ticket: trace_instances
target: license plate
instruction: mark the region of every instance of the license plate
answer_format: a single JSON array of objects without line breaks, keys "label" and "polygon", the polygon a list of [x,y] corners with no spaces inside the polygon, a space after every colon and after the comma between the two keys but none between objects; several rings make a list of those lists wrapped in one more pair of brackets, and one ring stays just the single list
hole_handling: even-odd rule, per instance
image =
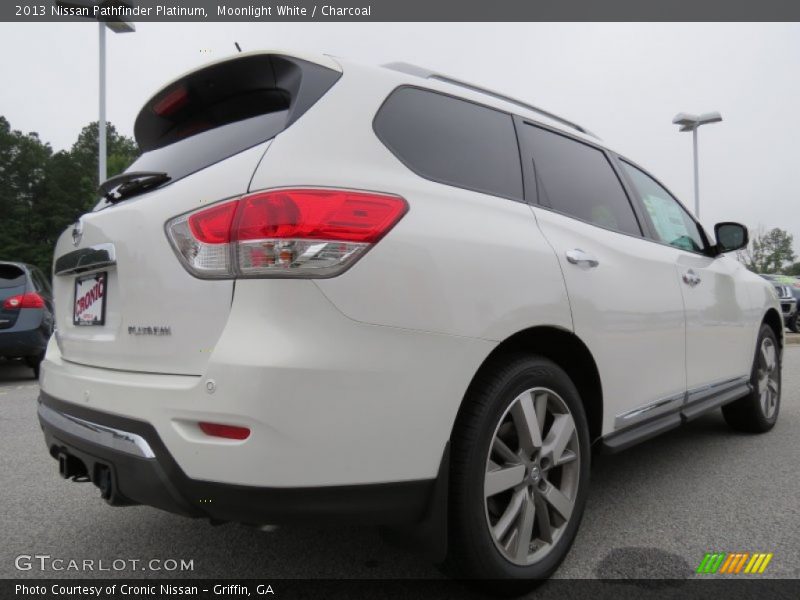
[{"label": "license plate", "polygon": [[80,326],[104,325],[105,321],[107,272],[101,272],[77,278],[75,284],[73,323]]}]

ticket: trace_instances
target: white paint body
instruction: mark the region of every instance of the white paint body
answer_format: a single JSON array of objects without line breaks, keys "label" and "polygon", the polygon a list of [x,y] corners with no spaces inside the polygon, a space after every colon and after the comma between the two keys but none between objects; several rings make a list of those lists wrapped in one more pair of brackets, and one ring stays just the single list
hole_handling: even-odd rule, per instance
[{"label": "white paint body", "polygon": [[[74,276],[55,276],[58,340],[52,339],[42,366],[41,390],[61,400],[151,423],[181,468],[192,478],[226,483],[275,487],[323,486],[434,479],[467,387],[490,352],[515,333],[537,326],[572,332],[588,347],[599,369],[603,396],[602,434],[612,433],[616,416],[671,395],[750,373],[760,323],[769,309],[780,310],[770,283],[750,274],[732,259],[703,257],[645,239],[602,229],[548,210],[432,182],[412,173],[378,140],[371,126],[374,115],[390,92],[404,83],[440,90],[558,127],[557,123],[477,92],[384,69],[342,63],[343,76],[316,105],[276,138],[162,188],[107,210],[86,214],[80,247],[111,241],[117,248],[117,266],[109,270],[107,322],[104,327],[75,327],[71,318]],[[194,278],[182,267],[166,239],[164,222],[186,211],[251,191],[285,186],[331,186],[398,194],[408,201],[409,211],[389,234],[342,276],[316,280],[263,279],[208,281]],[[198,420],[249,426],[253,434],[243,443],[206,436],[198,429]],[[565,252],[576,247],[593,253],[601,265],[589,271],[564,260]],[[128,326],[171,326],[169,337],[128,335]],[[75,249],[69,230],[57,242],[56,257]],[[680,278],[689,267],[701,276],[702,284],[690,289]],[[331,67],[330,57],[317,62]]]}]

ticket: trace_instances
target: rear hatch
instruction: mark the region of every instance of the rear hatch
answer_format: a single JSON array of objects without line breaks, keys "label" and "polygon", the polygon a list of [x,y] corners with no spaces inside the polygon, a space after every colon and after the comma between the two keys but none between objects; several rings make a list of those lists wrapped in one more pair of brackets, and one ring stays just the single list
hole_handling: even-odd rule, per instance
[{"label": "rear hatch", "polygon": [[107,190],[114,201],[101,200],[95,209],[62,234],[56,248],[54,287],[58,344],[65,360],[98,367],[158,373],[202,374],[209,357],[225,325],[231,305],[234,283],[230,280],[200,280],[184,270],[165,234],[165,223],[172,218],[205,205],[247,193],[251,177],[273,138],[288,127],[328,90],[341,75],[335,63],[313,62],[283,55],[260,53],[240,55],[185,75],[162,89],[143,108],[135,123],[135,137],[143,154],[125,173],[160,173],[169,178],[153,179],[155,186],[125,198],[126,184]]},{"label": "rear hatch", "polygon": [[5,308],[6,299],[26,293],[27,277],[25,271],[20,267],[13,264],[0,264],[0,330],[12,328],[15,323],[20,312],[19,308]]}]

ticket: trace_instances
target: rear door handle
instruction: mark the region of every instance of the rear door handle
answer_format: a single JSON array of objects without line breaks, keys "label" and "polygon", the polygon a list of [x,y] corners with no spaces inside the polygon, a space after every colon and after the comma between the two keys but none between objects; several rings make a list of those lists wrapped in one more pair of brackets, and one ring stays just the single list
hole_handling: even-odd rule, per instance
[{"label": "rear door handle", "polygon": [[701,278],[691,269],[683,274],[682,278],[685,283],[690,286],[693,287],[701,283]]},{"label": "rear door handle", "polygon": [[597,267],[599,265],[599,261],[592,255],[578,248],[567,251],[565,254],[569,263],[580,266],[591,268]]}]

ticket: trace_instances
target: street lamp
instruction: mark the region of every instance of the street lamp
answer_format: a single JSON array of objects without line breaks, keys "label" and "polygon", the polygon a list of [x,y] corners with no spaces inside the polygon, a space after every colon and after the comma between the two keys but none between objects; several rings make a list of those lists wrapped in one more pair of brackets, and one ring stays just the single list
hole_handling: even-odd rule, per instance
[{"label": "street lamp", "polygon": [[691,131],[693,135],[694,184],[695,210],[695,218],[700,219],[699,197],[698,147],[697,136],[697,129],[702,125],[719,122],[721,122],[722,118],[719,112],[710,112],[698,116],[682,113],[675,116],[672,123],[680,126],[679,132],[684,132]]},{"label": "street lamp", "polygon": [[[106,48],[105,33],[106,27],[116,33],[127,33],[135,31],[135,25],[124,17],[119,16],[111,17],[98,16],[87,17],[97,19],[99,27],[99,110],[98,153],[98,183],[102,183],[106,178],[107,145],[106,122]],[[88,9],[89,14],[94,15],[95,5],[102,8],[113,7],[126,7],[130,9],[130,5],[119,0],[94,1],[90,0],[55,0],[55,5],[59,7]]]}]

